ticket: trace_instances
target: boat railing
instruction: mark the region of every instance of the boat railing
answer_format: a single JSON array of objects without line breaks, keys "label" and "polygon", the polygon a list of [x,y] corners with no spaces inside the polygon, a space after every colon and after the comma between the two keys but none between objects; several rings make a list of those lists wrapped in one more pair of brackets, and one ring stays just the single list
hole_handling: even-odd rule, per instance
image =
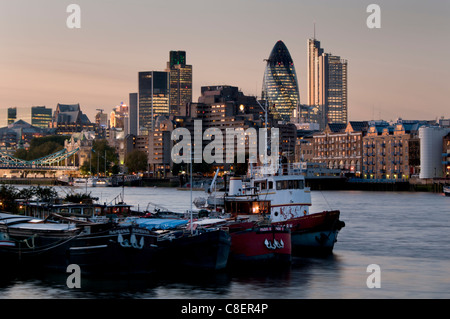
[{"label": "boat railing", "polygon": [[265,177],[273,175],[305,175],[307,170],[307,162],[298,162],[296,163],[288,163],[273,165],[262,165],[256,166],[250,165],[247,176],[250,178],[258,178]]}]

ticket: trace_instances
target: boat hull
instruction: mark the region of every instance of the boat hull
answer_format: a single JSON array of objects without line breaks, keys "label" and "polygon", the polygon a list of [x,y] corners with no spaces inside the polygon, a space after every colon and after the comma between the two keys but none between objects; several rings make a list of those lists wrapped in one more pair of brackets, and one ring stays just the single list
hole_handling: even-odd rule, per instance
[{"label": "boat hull", "polygon": [[301,233],[294,233],[292,236],[292,245],[293,249],[292,252],[294,256],[311,255],[327,255],[332,253],[339,231],[337,230],[330,231],[309,232]]},{"label": "boat hull", "polygon": [[199,230],[199,233],[192,236],[184,236],[180,238],[157,244],[163,249],[162,258],[165,261],[163,266],[170,270],[171,268],[181,269],[186,268],[198,270],[221,270],[227,267],[231,244],[231,238],[227,231],[219,229],[214,230]]},{"label": "boat hull", "polygon": [[450,196],[450,187],[444,187],[443,190],[445,196]]},{"label": "boat hull", "polygon": [[291,235],[289,230],[281,226],[268,226],[266,227],[258,227],[231,233],[232,241],[230,253],[230,264],[254,263],[258,262],[287,264],[291,262]]},{"label": "boat hull", "polygon": [[287,227],[291,230],[292,255],[296,256],[316,254],[328,254],[332,253],[339,232],[345,225],[345,223],[339,220],[340,212],[338,211],[326,211],[324,212],[312,214],[275,223],[278,225],[283,225]]},{"label": "boat hull", "polygon": [[[161,249],[156,245],[158,237],[148,230],[134,227],[119,227],[95,235],[78,240],[60,254],[54,254],[60,262],[64,260],[62,269],[66,269],[69,264],[74,264],[78,265],[84,274],[120,275],[141,274],[148,274],[157,271],[159,267],[157,261],[159,257]],[[58,265],[58,261],[54,260],[50,265]],[[65,254],[67,258],[63,259],[61,254]]]},{"label": "boat hull", "polygon": [[[0,247],[0,256],[3,261],[7,261],[9,268],[16,268],[21,271],[49,271],[67,272],[67,267],[73,264],[78,265],[83,275],[123,275],[148,274],[167,269],[173,266],[180,270],[187,266],[198,269],[217,270],[225,268],[227,264],[231,242],[229,234],[222,230],[213,230],[191,236],[182,231],[166,233],[169,236],[162,236],[145,228],[130,226],[106,227],[105,229],[99,229],[83,233],[61,234],[44,236],[40,234],[34,239],[33,244],[24,242],[20,247],[16,244],[32,233],[23,233],[19,232],[7,240],[4,238],[3,243]],[[10,246],[15,242],[16,246]]]}]

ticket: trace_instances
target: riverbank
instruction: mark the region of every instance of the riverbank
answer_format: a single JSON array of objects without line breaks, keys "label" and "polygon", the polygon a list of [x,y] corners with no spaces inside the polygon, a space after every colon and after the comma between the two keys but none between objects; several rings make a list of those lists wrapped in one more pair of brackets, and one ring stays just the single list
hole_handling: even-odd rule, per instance
[{"label": "riverbank", "polygon": [[[450,180],[446,179],[426,180],[397,181],[391,180],[370,180],[358,179],[336,178],[324,178],[310,179],[306,178],[306,185],[313,190],[352,190],[375,191],[394,191],[417,192],[424,192],[443,193],[443,185],[450,184]],[[124,186],[145,187],[165,187],[174,188],[180,186],[179,180],[175,178],[158,179],[156,178],[143,178],[130,182],[126,182]],[[51,178],[1,178],[0,184],[23,185],[40,185],[44,186],[61,185],[66,185],[57,179]]]}]

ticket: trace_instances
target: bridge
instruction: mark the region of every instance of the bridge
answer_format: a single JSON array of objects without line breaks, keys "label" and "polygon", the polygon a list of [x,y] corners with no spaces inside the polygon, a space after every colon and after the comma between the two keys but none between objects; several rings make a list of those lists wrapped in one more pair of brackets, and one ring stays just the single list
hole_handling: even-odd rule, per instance
[{"label": "bridge", "polygon": [[73,165],[74,166],[61,165],[60,166],[61,162],[65,162],[68,158],[76,154],[79,150],[79,147],[71,151],[67,151],[67,149],[63,149],[59,151],[41,158],[29,161],[17,158],[5,153],[0,152],[0,169],[11,169],[34,170],[78,170],[80,167]]}]

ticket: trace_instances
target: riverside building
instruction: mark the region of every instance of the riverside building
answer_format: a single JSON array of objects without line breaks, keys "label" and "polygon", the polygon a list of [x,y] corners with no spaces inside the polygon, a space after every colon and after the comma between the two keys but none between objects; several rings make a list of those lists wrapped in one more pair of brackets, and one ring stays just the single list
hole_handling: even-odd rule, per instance
[{"label": "riverside building", "polygon": [[426,123],[418,121],[404,121],[400,120],[396,123],[390,124],[384,121],[376,121],[371,124],[363,143],[363,178],[368,179],[397,180],[407,180],[419,173],[421,164],[420,161],[420,151],[419,128]]}]

